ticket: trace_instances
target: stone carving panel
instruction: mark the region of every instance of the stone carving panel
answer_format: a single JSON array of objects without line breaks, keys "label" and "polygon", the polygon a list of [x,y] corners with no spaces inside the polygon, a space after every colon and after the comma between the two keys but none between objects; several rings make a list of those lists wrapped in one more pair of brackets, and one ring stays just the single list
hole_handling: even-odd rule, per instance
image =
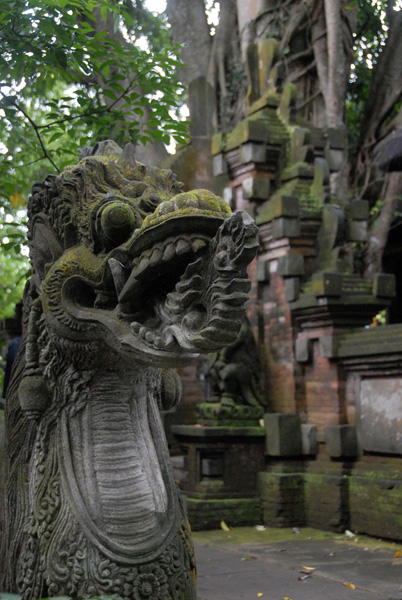
[{"label": "stone carving panel", "polygon": [[362,380],[360,386],[360,418],[363,449],[367,451],[402,454],[402,378],[374,378]]}]

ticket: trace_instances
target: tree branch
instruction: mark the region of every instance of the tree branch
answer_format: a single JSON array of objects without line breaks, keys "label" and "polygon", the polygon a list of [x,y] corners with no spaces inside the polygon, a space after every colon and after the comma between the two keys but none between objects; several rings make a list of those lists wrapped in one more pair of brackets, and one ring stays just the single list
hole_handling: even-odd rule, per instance
[{"label": "tree branch", "polygon": [[117,103],[134,87],[134,83],[137,78],[134,78],[129,84],[121,95],[114,100],[110,105],[98,110],[84,112],[84,113],[73,116],[67,116],[61,119],[59,119],[43,125],[38,125],[36,126],[38,130],[45,129],[54,125],[72,121],[78,119],[86,117],[95,115],[99,115],[110,112]]},{"label": "tree branch", "polygon": [[[47,151],[45,147],[37,125],[33,120],[21,106],[16,102],[14,98],[11,98],[12,103],[17,109],[17,110],[21,112],[29,122],[33,128],[37,137],[45,158],[51,163],[55,170],[59,173],[60,171],[56,164],[55,164],[50,156]],[[0,89],[0,93],[3,98],[8,98]]]}]

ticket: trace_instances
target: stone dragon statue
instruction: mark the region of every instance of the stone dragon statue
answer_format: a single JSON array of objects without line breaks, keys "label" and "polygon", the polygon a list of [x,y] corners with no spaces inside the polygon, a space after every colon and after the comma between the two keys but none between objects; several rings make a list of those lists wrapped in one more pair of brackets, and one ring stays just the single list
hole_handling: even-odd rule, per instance
[{"label": "stone dragon statue", "polygon": [[246,212],[232,213],[225,202],[204,189],[183,193],[172,172],[138,164],[130,144],[123,149],[109,141],[97,144],[74,166],[33,186],[28,209],[32,275],[25,295],[26,325],[7,399],[7,479],[0,590],[20,594],[24,600],[63,595],[75,598],[110,595],[130,600],[192,600],[196,598],[194,557],[188,527],[174,477],[158,410],[168,409],[181,399],[181,382],[172,367],[180,366],[198,353],[216,350],[235,341],[243,319],[249,286],[246,269],[257,251],[257,228]]}]

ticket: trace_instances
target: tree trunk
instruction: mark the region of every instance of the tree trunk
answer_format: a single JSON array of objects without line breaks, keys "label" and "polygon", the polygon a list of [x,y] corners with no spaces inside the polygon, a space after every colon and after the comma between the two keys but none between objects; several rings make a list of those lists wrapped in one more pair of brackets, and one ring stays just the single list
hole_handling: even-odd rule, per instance
[{"label": "tree trunk", "polygon": [[172,41],[182,45],[181,53],[181,57],[186,66],[179,70],[179,77],[182,83],[187,86],[193,80],[203,77],[207,77],[212,43],[205,8],[204,0],[167,0],[167,13],[171,29],[172,37]]},{"label": "tree trunk", "polygon": [[369,234],[365,264],[365,274],[370,280],[377,273],[382,271],[382,260],[387,241],[389,231],[394,215],[395,209],[397,202],[402,196],[402,172],[395,172],[387,175],[386,190],[383,199],[383,205],[378,217],[374,222],[370,230]]},{"label": "tree trunk", "polygon": [[386,43],[375,66],[370,86],[369,96],[365,107],[359,143],[359,149],[355,161],[353,186],[357,189],[361,188],[360,197],[365,193],[372,166],[372,157],[375,152],[375,147],[390,131],[390,125],[386,121],[402,94],[402,11],[398,12],[393,12],[393,16],[390,20],[390,26]]}]

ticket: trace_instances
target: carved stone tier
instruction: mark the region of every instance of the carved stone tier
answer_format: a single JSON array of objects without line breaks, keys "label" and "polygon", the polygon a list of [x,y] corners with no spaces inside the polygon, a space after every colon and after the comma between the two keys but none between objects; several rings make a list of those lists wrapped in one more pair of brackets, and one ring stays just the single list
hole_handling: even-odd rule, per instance
[{"label": "carved stone tier", "polygon": [[260,521],[260,503],[257,490],[257,473],[264,469],[265,428],[261,427],[205,427],[186,425],[176,425],[172,428],[186,457],[188,472],[187,478],[181,481],[181,486],[187,497],[188,518],[193,529],[217,527],[222,519],[233,525],[256,523]]}]

